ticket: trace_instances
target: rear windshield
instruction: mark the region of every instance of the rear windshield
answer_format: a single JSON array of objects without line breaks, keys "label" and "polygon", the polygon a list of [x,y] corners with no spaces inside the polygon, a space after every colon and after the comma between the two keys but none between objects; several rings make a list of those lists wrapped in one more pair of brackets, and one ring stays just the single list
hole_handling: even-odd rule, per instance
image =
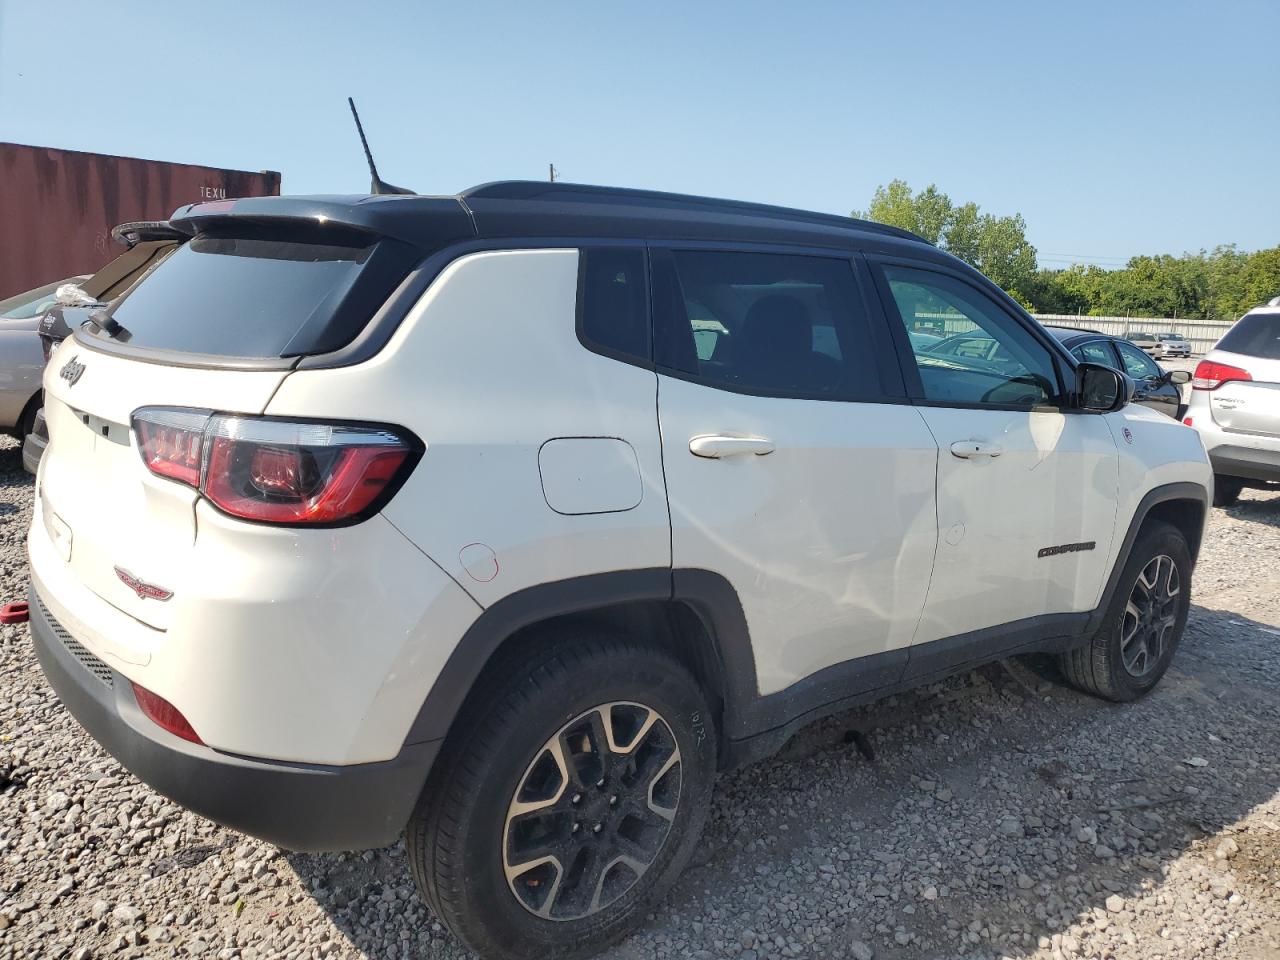
[{"label": "rear windshield", "polygon": [[270,239],[199,236],[177,249],[115,307],[111,315],[123,329],[114,339],[132,346],[228,357],[266,358],[289,355],[296,340],[310,338],[334,316],[375,247],[335,246]]},{"label": "rear windshield", "polygon": [[1280,313],[1250,313],[1241,318],[1235,325],[1218,343],[1216,349],[1267,359],[1280,359]]}]

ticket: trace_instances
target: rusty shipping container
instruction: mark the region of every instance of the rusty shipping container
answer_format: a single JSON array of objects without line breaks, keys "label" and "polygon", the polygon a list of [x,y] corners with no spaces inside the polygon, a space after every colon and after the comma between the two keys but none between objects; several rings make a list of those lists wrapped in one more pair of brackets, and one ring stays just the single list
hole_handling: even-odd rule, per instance
[{"label": "rusty shipping container", "polygon": [[269,171],[256,173],[0,142],[0,299],[73,275],[92,273],[123,251],[110,237],[111,228],[122,222],[167,219],[179,206],[198,201],[280,194],[281,174]]}]

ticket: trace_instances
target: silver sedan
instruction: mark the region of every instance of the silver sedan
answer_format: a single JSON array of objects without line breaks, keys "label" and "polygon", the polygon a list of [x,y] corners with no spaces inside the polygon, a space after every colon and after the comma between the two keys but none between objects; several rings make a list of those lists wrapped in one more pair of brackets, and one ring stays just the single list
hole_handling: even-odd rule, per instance
[{"label": "silver sedan", "polygon": [[55,303],[55,292],[62,284],[83,282],[87,277],[80,276],[58,281],[20,294],[0,302],[0,432],[9,432],[21,438],[30,432],[40,403],[41,380],[45,359],[38,331],[40,319]]}]

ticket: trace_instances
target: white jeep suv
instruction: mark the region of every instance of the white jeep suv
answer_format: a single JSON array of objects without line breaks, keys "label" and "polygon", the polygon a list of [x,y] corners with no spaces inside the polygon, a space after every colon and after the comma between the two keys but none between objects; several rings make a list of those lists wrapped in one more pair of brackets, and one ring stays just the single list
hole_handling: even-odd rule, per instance
[{"label": "white jeep suv", "polygon": [[[30,537],[32,639],[50,683],[81,724],[144,782],[207,817],[298,851],[387,845],[404,831],[419,890],[452,932],[485,958],[583,957],[629,930],[669,889],[697,843],[717,771],[771,753],[813,718],[993,659],[1028,651],[1058,653],[1067,680],[1106,699],[1131,700],[1155,686],[1179,644],[1213,481],[1196,432],[1128,400],[1133,383],[1109,367],[1080,363],[985,277],[908,233],[871,223],[758,205],[561,184],[496,183],[452,197],[263,198],[190,205],[171,220],[191,238],[58,349],[44,378],[49,432]],[[939,357],[917,333],[942,319],[948,335],[977,331],[1000,349]]]}]

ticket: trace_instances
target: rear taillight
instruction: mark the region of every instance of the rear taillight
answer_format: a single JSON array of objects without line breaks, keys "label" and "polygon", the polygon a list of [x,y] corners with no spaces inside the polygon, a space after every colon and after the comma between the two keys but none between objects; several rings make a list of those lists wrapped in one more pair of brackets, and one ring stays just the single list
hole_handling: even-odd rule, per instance
[{"label": "rear taillight", "polygon": [[171,408],[143,408],[134,413],[133,424],[143,461],[153,473],[197,487],[212,504],[226,514],[251,521],[291,525],[333,526],[356,522],[373,513],[391,497],[415,463],[422,446],[414,439],[391,427],[233,416]]},{"label": "rear taillight", "polygon": [[150,472],[196,487],[200,485],[204,431],[210,419],[209,411],[193,411],[164,408],[145,408],[134,413],[133,422],[140,452]]},{"label": "rear taillight", "polygon": [[1222,384],[1231,381],[1251,381],[1252,377],[1249,372],[1239,367],[1208,360],[1201,360],[1197,366],[1193,375],[1192,384],[1193,389],[1202,390],[1214,390]]},{"label": "rear taillight", "polygon": [[136,701],[143,714],[160,727],[180,738],[198,744],[204,744],[184,715],[170,702],[136,683],[131,682]]}]

